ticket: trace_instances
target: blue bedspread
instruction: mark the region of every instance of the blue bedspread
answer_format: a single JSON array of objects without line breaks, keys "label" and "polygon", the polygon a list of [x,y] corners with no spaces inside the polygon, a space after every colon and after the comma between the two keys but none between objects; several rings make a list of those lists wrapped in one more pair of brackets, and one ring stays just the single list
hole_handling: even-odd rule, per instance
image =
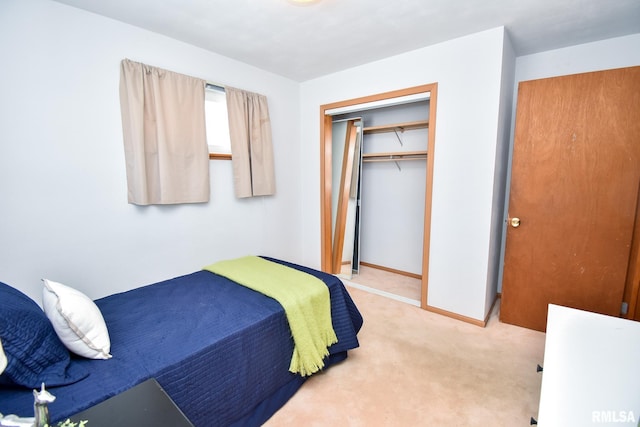
[{"label": "blue bedspread", "polygon": [[[53,421],[59,421],[132,387],[153,376],[196,426],[208,427],[212,425],[260,425],[288,400],[304,382],[303,378],[288,371],[293,343],[283,308],[274,300],[208,271],[200,271],[191,274],[96,300],[109,329],[113,358],[108,360],[92,360],[74,358],[72,362],[86,367],[91,372],[88,377],[74,384],[49,389],[58,398],[49,407]],[[326,283],[330,290],[333,326],[339,341],[331,347],[327,366],[345,358],[347,350],[358,347],[357,333],[362,325],[362,317],[339,279],[323,272],[271,259],[314,275]],[[0,393],[0,413],[32,416],[32,391],[1,388]]]}]

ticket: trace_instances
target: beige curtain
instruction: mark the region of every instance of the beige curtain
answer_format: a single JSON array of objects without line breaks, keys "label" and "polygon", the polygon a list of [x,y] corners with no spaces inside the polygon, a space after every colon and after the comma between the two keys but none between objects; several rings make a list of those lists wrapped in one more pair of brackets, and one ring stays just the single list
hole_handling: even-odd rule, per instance
[{"label": "beige curtain", "polygon": [[192,77],[153,67],[125,59],[121,62],[120,95],[129,203],[140,205],[208,202],[209,198],[209,162],[205,123],[204,103],[205,81]]},{"label": "beige curtain", "polygon": [[266,96],[229,87],[225,87],[229,122],[234,180],[234,188],[236,196],[240,198],[255,196],[271,195],[275,193],[275,183],[273,153],[270,121]]}]

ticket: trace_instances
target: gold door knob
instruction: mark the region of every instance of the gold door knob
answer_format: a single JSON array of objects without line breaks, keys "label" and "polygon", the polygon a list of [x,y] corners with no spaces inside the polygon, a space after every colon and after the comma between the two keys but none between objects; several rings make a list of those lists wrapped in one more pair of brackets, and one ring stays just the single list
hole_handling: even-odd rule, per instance
[{"label": "gold door knob", "polygon": [[516,228],[520,226],[520,219],[516,217],[510,219],[510,225],[514,228]]}]

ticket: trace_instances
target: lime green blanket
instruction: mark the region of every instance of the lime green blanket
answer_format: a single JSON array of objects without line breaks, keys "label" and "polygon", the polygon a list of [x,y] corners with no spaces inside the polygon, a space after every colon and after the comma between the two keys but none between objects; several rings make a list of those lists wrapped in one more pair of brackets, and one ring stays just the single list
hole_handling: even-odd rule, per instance
[{"label": "lime green blanket", "polygon": [[329,354],[328,347],[338,341],[332,325],[330,300],[328,287],[318,278],[298,270],[254,256],[247,256],[240,258],[222,261],[203,267],[207,270],[230,279],[240,284],[277,300],[283,307],[293,336],[294,348],[289,371],[307,376],[319,371],[324,365],[323,359]]}]

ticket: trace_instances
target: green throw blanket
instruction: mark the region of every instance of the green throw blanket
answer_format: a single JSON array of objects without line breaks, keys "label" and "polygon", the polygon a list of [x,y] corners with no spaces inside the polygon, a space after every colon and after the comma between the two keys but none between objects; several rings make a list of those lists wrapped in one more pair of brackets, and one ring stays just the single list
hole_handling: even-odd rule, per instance
[{"label": "green throw blanket", "polygon": [[283,307],[294,339],[294,348],[289,371],[307,376],[319,371],[324,365],[323,359],[329,354],[328,347],[338,341],[332,326],[330,300],[328,287],[320,279],[298,270],[254,256],[248,256],[240,258],[218,262],[203,268],[277,300]]}]

